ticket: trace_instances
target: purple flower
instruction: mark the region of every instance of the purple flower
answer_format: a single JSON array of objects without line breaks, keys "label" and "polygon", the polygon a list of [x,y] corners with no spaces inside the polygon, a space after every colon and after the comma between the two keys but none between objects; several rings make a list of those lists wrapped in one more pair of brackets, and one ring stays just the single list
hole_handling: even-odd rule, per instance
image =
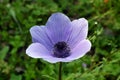
[{"label": "purple flower", "polygon": [[30,57],[37,58],[41,58],[51,63],[62,62],[69,62],[82,57],[83,56],[89,51],[91,47],[91,43],[90,41],[85,38],[87,38],[88,30],[88,22],[85,18],[81,18],[76,20],[70,21],[70,19],[65,15],[61,13],[55,13],[51,15],[46,24],[47,25],[39,26],[33,26],[30,30],[30,31],[32,38],[33,43],[27,48],[26,52]]}]

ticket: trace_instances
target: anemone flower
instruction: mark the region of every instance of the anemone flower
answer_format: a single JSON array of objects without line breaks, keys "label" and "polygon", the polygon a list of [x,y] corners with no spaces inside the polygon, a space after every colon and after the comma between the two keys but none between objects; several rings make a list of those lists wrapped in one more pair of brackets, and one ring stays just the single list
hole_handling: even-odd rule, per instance
[{"label": "anemone flower", "polygon": [[70,62],[74,60],[78,59],[84,56],[91,48],[91,43],[88,39],[87,41],[88,27],[88,21],[84,18],[77,19],[72,21],[65,15],[61,13],[53,13],[49,18],[46,24],[46,25],[37,26],[33,26],[30,30],[31,35],[32,37],[32,41],[33,43],[27,48],[26,53],[29,56],[33,58],[42,58],[42,59],[51,63],[62,62]]}]

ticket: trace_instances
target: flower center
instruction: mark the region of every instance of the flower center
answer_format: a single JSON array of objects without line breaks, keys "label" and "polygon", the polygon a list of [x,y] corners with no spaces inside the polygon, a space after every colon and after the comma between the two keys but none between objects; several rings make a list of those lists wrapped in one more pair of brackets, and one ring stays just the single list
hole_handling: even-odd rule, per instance
[{"label": "flower center", "polygon": [[64,58],[69,56],[70,54],[70,50],[69,46],[65,43],[67,42],[59,42],[54,45],[53,53],[54,51],[54,56],[60,58]]}]

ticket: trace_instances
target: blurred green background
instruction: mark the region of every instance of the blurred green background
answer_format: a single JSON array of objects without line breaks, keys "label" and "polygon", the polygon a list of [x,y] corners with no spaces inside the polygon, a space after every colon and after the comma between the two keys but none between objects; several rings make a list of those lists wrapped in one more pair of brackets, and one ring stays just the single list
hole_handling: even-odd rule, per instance
[{"label": "blurred green background", "polygon": [[89,33],[88,38],[92,43],[92,48],[90,52],[86,55],[83,57],[79,59],[69,63],[63,63],[63,69],[62,73],[63,77],[63,80],[120,80],[120,0],[0,0],[0,80],[57,80],[58,70],[58,63],[56,64],[51,64],[42,60],[43,59],[35,59],[31,58],[25,54],[25,51],[27,47],[31,44],[31,37],[29,31],[30,28],[35,25],[44,25],[51,14],[57,12],[61,12],[65,14],[70,17],[71,20],[77,19],[82,17],[86,18],[89,22]]}]

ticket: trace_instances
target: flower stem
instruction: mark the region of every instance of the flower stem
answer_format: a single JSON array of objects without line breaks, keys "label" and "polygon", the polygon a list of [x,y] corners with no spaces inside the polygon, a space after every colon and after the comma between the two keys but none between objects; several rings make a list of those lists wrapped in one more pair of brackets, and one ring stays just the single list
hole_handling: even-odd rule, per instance
[{"label": "flower stem", "polygon": [[61,75],[62,71],[62,62],[60,62],[59,65],[59,73],[58,80],[62,80],[62,73]]}]

